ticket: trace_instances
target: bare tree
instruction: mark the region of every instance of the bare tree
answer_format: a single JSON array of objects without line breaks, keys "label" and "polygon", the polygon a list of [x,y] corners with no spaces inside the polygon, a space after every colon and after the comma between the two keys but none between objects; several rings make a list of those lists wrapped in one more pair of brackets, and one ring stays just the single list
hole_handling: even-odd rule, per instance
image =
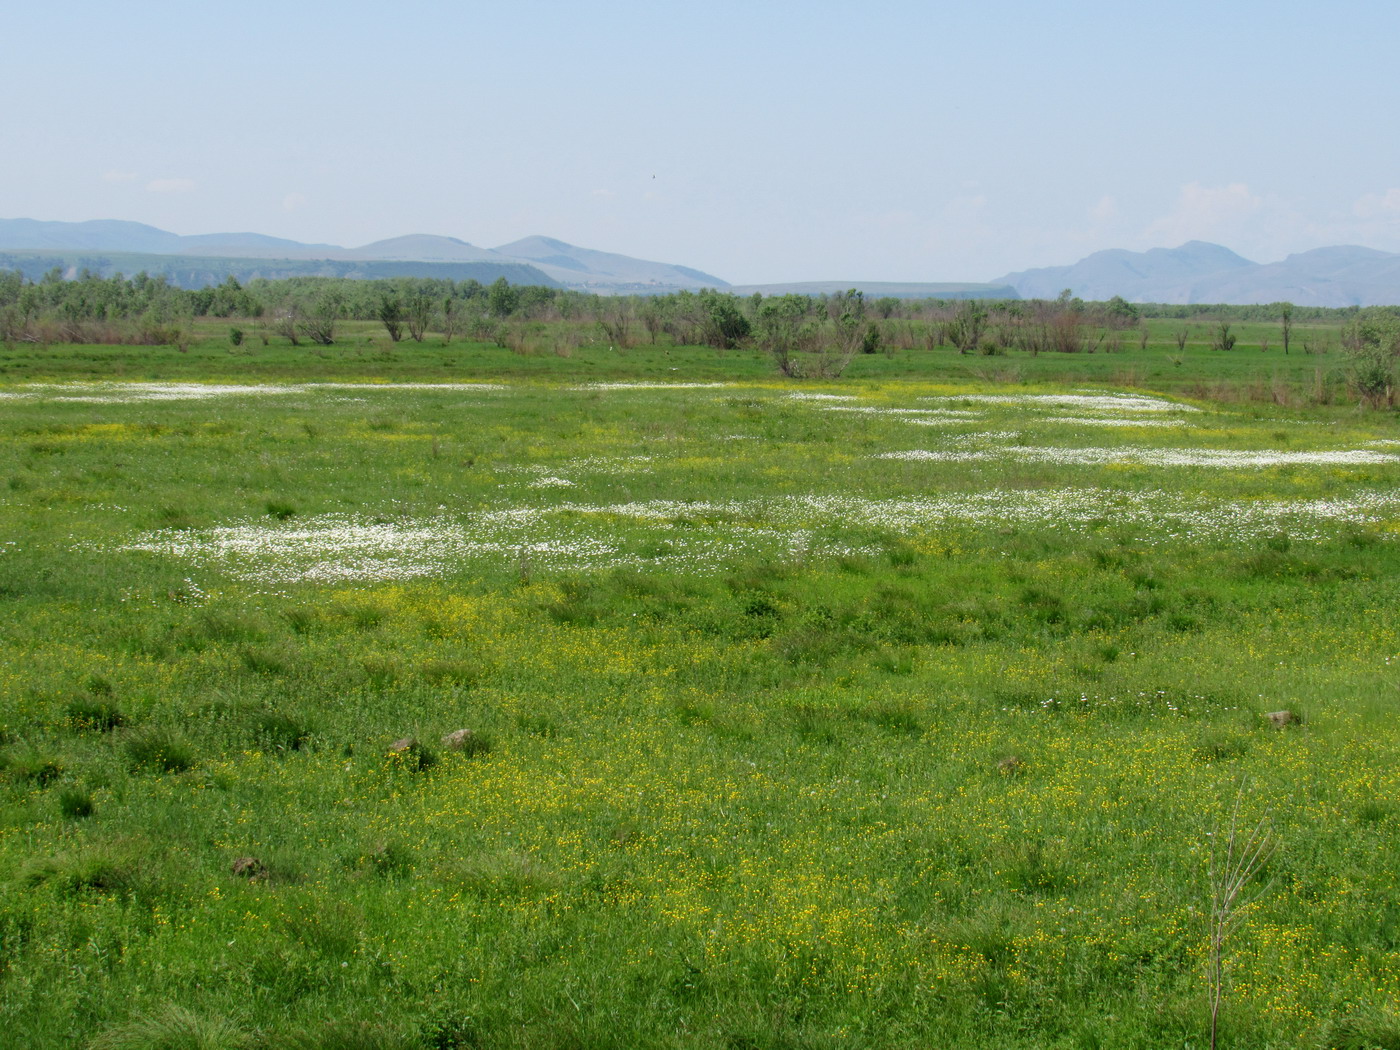
[{"label": "bare tree", "polygon": [[403,306],[402,301],[396,293],[388,293],[382,299],[377,311],[378,318],[384,326],[392,342],[397,343],[402,337],[403,313]]},{"label": "bare tree", "polygon": [[827,310],[834,328],[831,344],[837,358],[845,357],[839,368],[842,372],[856,352],[863,350],[868,343],[872,346],[871,353],[878,349],[878,329],[871,336],[872,326],[867,323],[864,293],[854,288],[845,292],[832,294],[827,301]]},{"label": "bare tree", "polygon": [[344,293],[335,288],[327,288],[315,299],[310,309],[299,325],[301,331],[309,340],[318,345],[327,346],[334,344],[334,332],[336,324],[344,312]]},{"label": "bare tree", "polygon": [[1085,341],[1083,329],[1083,319],[1080,311],[1070,306],[1058,310],[1052,317],[1048,326],[1051,348],[1057,352],[1066,353],[1079,353],[1085,349]]},{"label": "bare tree", "polygon": [[643,304],[639,311],[640,318],[648,334],[650,343],[655,346],[659,334],[664,328],[666,319],[665,314],[665,307],[662,301],[653,296]]},{"label": "bare tree", "polygon": [[288,339],[292,346],[300,346],[300,328],[301,318],[299,309],[293,304],[276,313],[270,322],[269,327],[273,333]]},{"label": "bare tree", "polygon": [[598,323],[610,345],[622,349],[630,349],[634,344],[632,332],[632,304],[629,300],[619,297],[613,297],[599,308]]},{"label": "bare tree", "polygon": [[450,295],[444,299],[441,312],[441,329],[444,345],[450,344],[457,332],[461,318],[456,308],[456,300]]},{"label": "bare tree", "polygon": [[976,301],[966,300],[959,307],[953,318],[944,327],[944,338],[962,354],[973,353],[979,345],[987,323],[987,314]]},{"label": "bare tree", "polygon": [[1221,321],[1212,344],[1212,349],[1219,351],[1232,351],[1238,338],[1230,332],[1230,324]]},{"label": "bare tree", "polygon": [[410,335],[416,342],[423,342],[433,314],[433,299],[425,293],[419,292],[409,296],[405,305],[404,319]]}]

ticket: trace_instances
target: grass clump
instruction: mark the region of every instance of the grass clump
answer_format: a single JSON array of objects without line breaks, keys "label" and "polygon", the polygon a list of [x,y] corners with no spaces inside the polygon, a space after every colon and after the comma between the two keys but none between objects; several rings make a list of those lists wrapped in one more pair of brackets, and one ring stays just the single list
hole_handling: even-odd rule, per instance
[{"label": "grass clump", "polygon": [[128,721],[125,715],[113,701],[105,696],[77,697],[66,705],[66,716],[69,726],[79,732],[94,732],[105,733],[126,726]]},{"label": "grass clump", "polygon": [[1240,759],[1250,751],[1250,741],[1243,733],[1220,729],[1211,729],[1201,733],[1193,750],[1196,758],[1201,762],[1210,763],[1223,762]]},{"label": "grass clump", "polygon": [[189,769],[195,764],[196,758],[194,749],[183,736],[167,728],[152,726],[133,731],[122,741],[121,748],[129,769],[136,772],[178,773]]},{"label": "grass clump", "polygon": [[174,1003],[168,1003],[105,1031],[89,1044],[89,1050],[250,1050],[257,1045],[252,1035],[227,1018],[200,1014]]},{"label": "grass clump", "polygon": [[92,815],[95,807],[91,792],[75,787],[71,787],[62,789],[58,796],[58,804],[60,812],[67,820],[82,819]]},{"label": "grass clump", "polygon": [[40,788],[47,787],[59,778],[64,770],[63,763],[56,757],[39,751],[31,750],[18,753],[0,755],[0,773],[12,780],[33,785]]},{"label": "grass clump", "polygon": [[[290,1050],[424,1050],[425,1040],[409,1027],[369,1021],[336,1021],[314,1030],[280,1036],[279,1043]],[[442,1045],[448,1047],[468,1047],[475,1044],[449,1042]],[[428,1041],[426,1045],[433,1048],[434,1042]],[[433,1029],[446,1032],[452,1029]]]},{"label": "grass clump", "polygon": [[259,746],[277,751],[291,752],[298,751],[305,747],[311,739],[314,731],[310,723],[294,714],[276,710],[258,709],[249,714],[248,723],[252,738]]},{"label": "grass clump", "polygon": [[1327,1022],[1318,1045],[1319,1050],[1400,1050],[1400,1018],[1388,1012],[1344,1017]]},{"label": "grass clump", "polygon": [[93,846],[88,848],[56,854],[45,858],[31,858],[20,868],[20,882],[29,886],[48,885],[67,895],[91,893],[103,895],[126,895],[138,882],[139,865],[130,850],[115,846]]}]

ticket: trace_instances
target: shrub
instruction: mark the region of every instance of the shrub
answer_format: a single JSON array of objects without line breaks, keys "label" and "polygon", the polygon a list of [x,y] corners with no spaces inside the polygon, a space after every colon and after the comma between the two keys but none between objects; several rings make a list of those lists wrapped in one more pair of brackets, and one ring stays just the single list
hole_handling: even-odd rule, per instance
[{"label": "shrub", "polygon": [[1385,407],[1393,402],[1395,382],[1395,361],[1400,352],[1400,319],[1388,311],[1372,310],[1364,312],[1345,329],[1341,340],[1349,360],[1348,375],[1351,387],[1361,400],[1373,407]]},{"label": "shrub", "polygon": [[1371,352],[1359,352],[1353,356],[1349,373],[1350,383],[1359,398],[1373,407],[1382,407],[1390,403],[1395,383],[1393,361],[1388,355]]},{"label": "shrub", "polygon": [[1238,338],[1230,330],[1229,323],[1221,322],[1212,343],[1212,350],[1225,352],[1232,351]]}]

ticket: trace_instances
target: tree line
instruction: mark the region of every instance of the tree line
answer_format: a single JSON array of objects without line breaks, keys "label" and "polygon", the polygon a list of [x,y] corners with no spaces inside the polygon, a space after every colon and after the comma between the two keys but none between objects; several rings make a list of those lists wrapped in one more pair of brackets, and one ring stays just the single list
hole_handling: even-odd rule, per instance
[{"label": "tree line", "polygon": [[[163,276],[105,277],[84,271],[70,281],[56,268],[33,282],[17,271],[0,271],[0,342],[188,345],[196,319],[228,319],[230,341],[283,339],[292,344],[335,345],[344,321],[377,322],[390,342],[469,339],[522,350],[549,350],[566,354],[586,338],[622,349],[646,345],[709,346],[724,350],[750,345],[767,351],[780,371],[789,376],[838,376],[856,355],[948,347],[964,354],[1113,352],[1148,344],[1147,319],[1212,322],[1214,350],[1233,351],[1232,321],[1271,321],[1280,324],[1281,349],[1288,354],[1295,321],[1336,323],[1342,330],[1341,346],[1384,364],[1400,343],[1390,335],[1400,329],[1400,309],[1306,308],[1280,303],[1261,306],[1183,306],[1128,303],[1119,296],[1102,303],[1083,302],[1066,290],[1056,300],[967,300],[868,298],[857,289],[827,294],[739,295],[712,289],[645,296],[605,296],[553,287],[409,277],[375,280],[311,277],[253,280],[244,285],[234,278],[196,290],[176,287]],[[1183,326],[1173,334],[1180,351],[1191,333]]]}]

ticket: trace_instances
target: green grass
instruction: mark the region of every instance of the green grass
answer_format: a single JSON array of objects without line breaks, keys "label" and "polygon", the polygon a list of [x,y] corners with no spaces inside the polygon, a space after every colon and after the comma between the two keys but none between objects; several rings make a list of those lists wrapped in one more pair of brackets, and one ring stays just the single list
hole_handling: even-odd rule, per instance
[{"label": "green grass", "polygon": [[[171,346],[0,346],[0,383],[86,379],[300,382],[338,380],[454,381],[472,375],[508,380],[550,382],[771,380],[775,369],[760,349],[731,350],[644,344],[626,350],[612,347],[593,326],[562,322],[534,324],[543,334],[520,352],[485,343],[459,340],[445,347],[439,337],[420,343],[390,343],[379,324],[343,322],[333,347],[293,346],[275,336],[266,346],[254,338],[231,348],[224,321],[204,320],[193,325],[195,337],[184,353]],[[855,356],[845,374],[848,379],[900,381],[915,378],[933,382],[1106,384],[1136,386],[1204,398],[1293,403],[1346,401],[1347,364],[1340,350],[1341,324],[1296,324],[1290,352],[1284,355],[1277,324],[1232,324],[1237,349],[1225,354],[1210,349],[1218,324],[1205,321],[1150,320],[1145,347],[1133,328],[1119,333],[1086,330],[1086,353],[1030,355],[1013,349],[997,356],[961,355],[947,347]],[[567,357],[552,351],[553,339],[567,336]],[[1177,348],[1176,336],[1186,332],[1185,348]],[[921,342],[925,328],[916,322],[912,323]]]},{"label": "green grass", "polygon": [[[1389,1046],[1397,968],[1397,604],[1400,594],[1395,416],[1246,395],[1293,360],[1196,350],[1152,380],[1154,349],[1062,358],[963,358],[943,350],[858,360],[840,383],[783,383],[756,354],[687,349],[530,357],[478,346],[230,353],[224,348],[7,351],[0,428],[0,1012],[17,1046],[422,1047],[1204,1046],[1206,847],[1243,784],[1247,817],[1271,810],[1282,844],[1228,949],[1224,1046]],[[327,389],[190,400],[61,400],[111,391],[24,389],[36,380],[441,380],[501,383],[500,389]],[[1185,406],[1162,412],[979,396],[1070,393],[1129,369]],[[726,382],[724,387],[605,389],[598,382]],[[1318,361],[1301,354],[1289,390],[1301,390]],[[1191,386],[1226,386],[1242,400],[1204,400]],[[1302,721],[1278,730],[1263,716],[1284,708]]]}]

